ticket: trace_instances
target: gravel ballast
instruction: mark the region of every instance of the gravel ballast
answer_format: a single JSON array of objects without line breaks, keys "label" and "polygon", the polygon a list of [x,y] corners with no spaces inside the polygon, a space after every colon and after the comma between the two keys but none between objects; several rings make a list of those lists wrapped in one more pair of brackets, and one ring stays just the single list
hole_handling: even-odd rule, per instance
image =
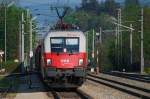
[{"label": "gravel ballast", "polygon": [[83,86],[79,88],[81,90],[85,92],[91,96],[95,99],[140,99],[139,97],[133,96],[129,94],[123,92],[116,89],[111,88],[104,85],[100,84],[87,80]]}]

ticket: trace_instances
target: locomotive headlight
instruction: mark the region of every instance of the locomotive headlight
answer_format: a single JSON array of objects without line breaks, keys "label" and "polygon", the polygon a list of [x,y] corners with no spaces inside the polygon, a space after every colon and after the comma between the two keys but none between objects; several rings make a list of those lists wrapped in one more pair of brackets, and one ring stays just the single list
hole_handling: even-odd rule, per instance
[{"label": "locomotive headlight", "polygon": [[83,63],[83,59],[79,59],[79,65],[82,65]]},{"label": "locomotive headlight", "polygon": [[65,47],[63,50],[66,54],[67,50]]},{"label": "locomotive headlight", "polygon": [[51,63],[51,59],[47,59],[47,65],[50,65]]}]

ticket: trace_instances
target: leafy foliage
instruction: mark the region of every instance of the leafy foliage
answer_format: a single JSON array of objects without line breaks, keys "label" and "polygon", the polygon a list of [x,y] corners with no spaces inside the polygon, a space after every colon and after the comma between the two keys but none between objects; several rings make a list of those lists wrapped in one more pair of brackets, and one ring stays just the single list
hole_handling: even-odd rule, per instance
[{"label": "leafy foliage", "polygon": [[106,12],[110,15],[112,16],[116,16],[117,15],[116,12],[117,8],[119,8],[120,7],[118,3],[115,2],[115,0],[106,0],[104,4],[105,9],[103,10]]},{"label": "leafy foliage", "polygon": [[139,0],[125,0],[125,5],[128,6],[135,6],[140,5]]},{"label": "leafy foliage", "polygon": [[[19,21],[21,21],[21,16],[23,12],[25,17],[25,23],[24,21],[25,27],[25,53],[29,52],[29,19],[27,17],[27,11],[25,9],[19,8],[15,6],[11,6],[13,7],[6,8],[6,12],[7,18],[6,16],[7,22],[7,45],[6,43],[7,47],[7,56],[8,60],[15,59],[19,59],[19,40],[20,30]],[[1,10],[0,17],[0,43],[1,41],[0,46],[0,50],[1,48],[4,52],[4,47],[5,27],[5,6],[1,5],[0,5],[1,7],[0,12]],[[34,40],[35,38],[35,31],[33,34],[33,39],[34,37],[33,41],[36,41]]]},{"label": "leafy foliage", "polygon": [[150,46],[150,19],[149,21],[150,15],[150,8],[148,7],[144,7],[144,51],[145,65],[146,67],[150,67],[150,50],[149,52]]}]

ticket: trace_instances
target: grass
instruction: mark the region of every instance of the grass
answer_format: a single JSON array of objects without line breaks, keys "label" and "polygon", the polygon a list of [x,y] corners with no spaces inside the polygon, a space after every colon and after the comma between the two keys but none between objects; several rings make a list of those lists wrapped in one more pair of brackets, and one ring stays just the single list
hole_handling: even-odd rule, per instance
[{"label": "grass", "polygon": [[19,64],[12,61],[7,61],[6,63],[2,63],[2,69],[3,67],[6,71],[6,73],[14,73],[19,72],[18,64],[19,66]]},{"label": "grass", "polygon": [[9,94],[8,93],[6,97],[8,97],[5,99],[14,99],[16,97],[17,93],[10,93]]},{"label": "grass", "polygon": [[5,88],[3,89],[7,88],[6,89],[10,87],[11,83],[13,87],[14,90],[15,88],[15,92],[6,93],[8,94],[2,98],[14,99],[16,97],[17,93],[16,93],[19,87],[19,78],[17,77],[13,78],[13,80],[11,80],[11,81],[4,77],[0,77],[0,88]]},{"label": "grass", "polygon": [[0,77],[0,88],[8,88],[10,85],[10,81],[4,77]]},{"label": "grass", "polygon": [[18,65],[19,64],[12,61],[9,61],[5,63],[2,63],[2,68],[4,68],[6,70],[5,73],[1,73],[0,76],[0,87],[9,87],[12,82],[7,78],[3,75],[6,73],[8,73],[9,74],[19,72]]},{"label": "grass", "polygon": [[148,67],[144,69],[145,73],[150,74],[150,67]]},{"label": "grass", "polygon": [[19,83],[19,77],[15,77],[10,80],[12,81],[9,80],[5,77],[0,77],[0,88],[5,88],[3,89],[7,88],[6,89],[10,87],[11,83],[12,84],[14,92],[7,93],[7,95],[2,98],[14,99],[16,97],[17,93],[16,93],[18,89],[20,84]]},{"label": "grass", "polygon": [[[7,73],[10,74],[14,73],[18,73],[19,71],[19,67],[18,63],[16,63],[12,61],[8,61],[7,63],[3,63],[2,66],[6,71],[5,72],[5,73],[4,73],[2,74],[0,74],[0,88],[9,88],[10,86],[11,85],[12,85],[14,90],[15,90],[16,92],[19,87],[19,77],[13,77],[10,79],[9,79],[3,75],[5,74],[6,72]],[[8,93],[5,98],[12,99],[16,96],[16,93],[14,92],[10,92],[12,93]]]}]

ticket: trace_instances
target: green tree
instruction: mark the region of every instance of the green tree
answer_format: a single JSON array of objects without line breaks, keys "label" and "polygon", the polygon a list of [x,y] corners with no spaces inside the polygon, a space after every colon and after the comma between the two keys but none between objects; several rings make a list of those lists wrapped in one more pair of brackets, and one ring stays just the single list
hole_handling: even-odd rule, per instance
[{"label": "green tree", "polygon": [[99,8],[99,2],[96,0],[82,0],[82,3],[80,8],[79,9],[79,10],[83,10],[87,12],[91,12],[95,14],[100,13],[98,12]]},{"label": "green tree", "polygon": [[133,6],[134,5],[135,6],[140,5],[139,0],[125,0],[125,4],[126,8],[128,6]]},{"label": "green tree", "polygon": [[119,4],[114,1],[116,0],[106,0],[104,3],[104,7],[105,7],[104,11],[110,15],[112,16],[116,16],[116,11],[118,7],[119,9]]},{"label": "green tree", "polygon": [[19,51],[18,50],[19,46],[18,48],[19,42],[19,23],[21,12],[21,10],[14,6],[10,8],[7,10],[7,55],[8,59],[11,59],[18,58],[19,55],[18,54]]},{"label": "green tree", "polygon": [[145,65],[146,67],[150,67],[150,50],[149,52],[150,46],[150,26],[149,28],[150,24],[150,19],[149,21],[150,15],[150,7],[144,7],[144,51]]}]

